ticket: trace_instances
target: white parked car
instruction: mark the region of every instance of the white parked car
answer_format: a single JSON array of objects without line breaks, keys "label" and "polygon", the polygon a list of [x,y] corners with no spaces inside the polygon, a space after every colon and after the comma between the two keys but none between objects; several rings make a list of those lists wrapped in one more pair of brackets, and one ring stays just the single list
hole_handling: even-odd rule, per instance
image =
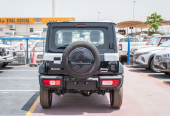
[{"label": "white parked car", "polygon": [[165,49],[167,50],[163,50],[159,52],[157,52],[154,56],[154,66],[155,70],[160,71],[158,72],[163,72],[167,75],[170,75],[170,45],[169,48]]},{"label": "white parked car", "polygon": [[16,58],[16,54],[17,54],[15,50],[12,46],[8,45],[0,44],[0,62],[2,65],[0,66],[4,67],[8,65],[8,63],[9,63],[13,62]]},{"label": "white parked car", "polygon": [[150,36],[153,36],[155,38],[156,37],[160,37],[162,35],[158,34],[153,34]]},{"label": "white parked car", "polygon": [[134,52],[140,49],[151,47],[155,47],[158,46],[167,41],[170,40],[170,36],[162,36],[160,37],[156,37],[150,40],[149,41],[147,47],[146,45],[144,46],[131,46],[130,50],[131,48],[131,54],[130,52],[131,58],[133,56]]},{"label": "white parked car", "polygon": [[34,31],[32,35],[29,36],[32,37],[42,37],[42,31],[35,31],[35,33]]},{"label": "white parked car", "polygon": [[146,34],[140,34],[139,36],[139,40],[142,42],[145,36],[149,36]]},{"label": "white parked car", "polygon": [[116,40],[120,39],[121,38],[126,38],[126,37],[118,33],[116,33]]},{"label": "white parked car", "polygon": [[[122,60],[127,58],[128,46],[128,38],[120,38],[117,40],[117,43],[119,47],[118,50],[119,48],[119,58],[121,62]],[[129,38],[130,40],[130,47],[135,46],[142,46],[146,45],[146,42],[140,42],[138,38],[132,37]]]},{"label": "white parked car", "polygon": [[[34,45],[32,46],[32,51],[34,50],[35,54],[36,63],[41,63],[43,61],[43,55],[44,55],[43,50],[45,50],[45,41],[44,41],[44,45],[43,45],[43,40],[39,40],[35,42]],[[31,58],[33,57],[33,52],[31,52]],[[32,60],[32,59],[31,59]]]},{"label": "white parked car", "polygon": [[14,31],[9,31],[5,32],[5,35],[0,36],[2,37],[8,37],[15,36],[16,32]]},{"label": "white parked car", "polygon": [[153,58],[155,53],[156,53],[163,50],[167,49],[168,46],[170,46],[170,40],[168,41],[167,41],[163,43],[157,47],[153,47],[145,48],[135,51],[133,58],[133,64],[136,66],[142,67],[143,68],[150,69],[155,72],[157,72],[157,70],[155,70],[154,66],[153,62],[154,64],[154,60]]},{"label": "white parked car", "polygon": [[[10,45],[14,47],[17,52],[17,58],[15,62],[16,63],[26,63],[27,48],[27,41],[25,39],[21,39],[24,37],[20,36],[16,36],[11,38],[13,39],[11,40],[5,40],[5,43],[8,45]],[[28,48],[35,42],[32,41],[28,41]],[[29,59],[30,55],[28,55],[28,57]]]}]

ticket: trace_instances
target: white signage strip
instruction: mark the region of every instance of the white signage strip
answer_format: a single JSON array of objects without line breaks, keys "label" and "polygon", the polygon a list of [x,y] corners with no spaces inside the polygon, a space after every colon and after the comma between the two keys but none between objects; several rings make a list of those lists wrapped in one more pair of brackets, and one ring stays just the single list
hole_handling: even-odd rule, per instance
[{"label": "white signage strip", "polygon": [[104,61],[119,61],[119,57],[118,53],[104,53]]}]

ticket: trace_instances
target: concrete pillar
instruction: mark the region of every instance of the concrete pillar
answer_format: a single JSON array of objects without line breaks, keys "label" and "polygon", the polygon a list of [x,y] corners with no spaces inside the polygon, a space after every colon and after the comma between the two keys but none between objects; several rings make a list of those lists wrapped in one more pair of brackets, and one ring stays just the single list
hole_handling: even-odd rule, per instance
[{"label": "concrete pillar", "polygon": [[137,31],[137,27],[135,27],[135,34]]},{"label": "concrete pillar", "polygon": [[132,26],[131,28],[131,35],[132,33]]}]

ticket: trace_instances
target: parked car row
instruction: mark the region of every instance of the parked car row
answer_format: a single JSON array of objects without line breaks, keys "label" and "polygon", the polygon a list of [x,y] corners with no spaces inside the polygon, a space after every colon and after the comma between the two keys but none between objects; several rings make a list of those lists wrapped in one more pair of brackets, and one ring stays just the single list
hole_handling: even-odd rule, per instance
[{"label": "parked car row", "polygon": [[131,49],[131,59],[133,59],[133,65],[144,68],[149,69],[150,69],[155,72],[164,72],[166,74],[170,74],[170,36],[159,36],[161,37],[156,37],[152,39],[149,41],[149,45],[145,46],[141,46],[133,47]]},{"label": "parked car row", "polygon": [[[131,37],[129,38],[130,40],[130,54],[131,64],[136,65],[134,66],[145,68],[149,70],[150,69],[155,72],[163,72],[168,75],[170,74],[170,36],[168,35],[161,36],[160,34],[154,34],[151,36],[146,35],[148,34],[141,34],[140,33],[139,38]],[[119,34],[116,34],[117,38],[117,42],[119,49],[118,47],[119,53],[119,60],[123,62],[123,61],[127,61],[128,45],[128,38],[126,37]]]},{"label": "parked car row", "polygon": [[[120,37],[122,38],[117,38],[117,42],[119,49],[118,47],[119,51],[119,59],[120,61],[124,61],[124,59],[127,59],[128,45],[128,38],[124,37]],[[147,44],[147,42],[140,42],[140,40],[139,39],[134,37],[130,37],[129,40],[130,38],[130,46],[146,46]]]},{"label": "parked car row", "polygon": [[7,63],[13,62],[16,58],[17,53],[14,47],[13,47],[9,45],[0,44],[0,68],[3,67],[7,66],[9,64]]}]

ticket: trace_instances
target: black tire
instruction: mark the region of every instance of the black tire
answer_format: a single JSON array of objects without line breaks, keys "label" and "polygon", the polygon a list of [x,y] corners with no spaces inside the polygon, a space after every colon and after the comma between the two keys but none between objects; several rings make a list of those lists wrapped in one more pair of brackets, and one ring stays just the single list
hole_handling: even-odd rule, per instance
[{"label": "black tire", "polygon": [[169,75],[170,75],[170,73],[166,72],[164,72],[164,74]]},{"label": "black tire", "polygon": [[49,90],[43,89],[41,86],[40,88],[40,103],[42,107],[42,108],[47,109],[45,108],[50,108],[52,104],[52,94]]},{"label": "black tire", "polygon": [[[84,79],[88,78],[92,76],[98,71],[100,64],[100,55],[98,49],[92,44],[88,42],[82,41],[78,41],[76,42],[75,42],[67,46],[63,54],[62,61],[62,62],[64,69],[71,77],[79,79]],[[68,62],[70,53],[74,50],[80,47],[85,48],[89,50],[92,54],[94,58],[94,64],[93,66],[88,72],[78,73],[72,70],[71,67],[70,67]]]},{"label": "black tire", "polygon": [[122,87],[117,90],[112,90],[110,93],[110,103],[111,107],[116,108],[120,108],[122,104],[123,96],[123,87]]},{"label": "black tire", "polygon": [[154,72],[159,72],[155,70],[154,65],[154,60],[152,59],[150,63],[150,69]]},{"label": "black tire", "polygon": [[3,63],[2,67],[6,67],[8,64],[9,63]]},{"label": "black tire", "polygon": [[2,67],[3,63],[0,63],[0,69]]}]

